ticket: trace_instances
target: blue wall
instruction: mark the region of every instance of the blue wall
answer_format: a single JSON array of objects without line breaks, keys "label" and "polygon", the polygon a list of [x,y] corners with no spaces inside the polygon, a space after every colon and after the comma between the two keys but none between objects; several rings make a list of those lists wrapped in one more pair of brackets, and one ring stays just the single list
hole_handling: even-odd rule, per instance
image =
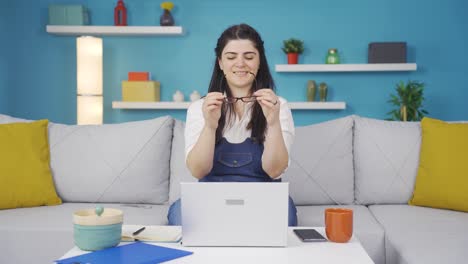
[{"label": "blue wall", "polygon": [[[9,114],[9,98],[10,100],[8,85],[9,70],[11,66],[7,63],[11,62],[9,53],[10,47],[11,49],[10,41],[0,41],[0,113]],[[5,3],[0,10],[0,31],[5,39],[8,35],[8,39],[12,40],[12,32],[9,26],[9,20],[12,8],[11,3]]]},{"label": "blue wall", "polygon": [[[468,57],[468,35],[466,30],[468,3],[462,0],[445,1],[441,0],[428,1],[384,0],[368,0],[350,1],[344,0],[288,1],[247,0],[229,1],[209,0],[193,1],[175,1],[176,7],[173,13],[177,25],[182,25],[187,32],[184,36],[168,37],[104,37],[104,70],[105,122],[110,123],[150,118],[168,114],[180,119],[185,119],[185,110],[160,111],[156,110],[120,110],[111,108],[112,101],[121,100],[120,82],[126,79],[128,71],[151,71],[154,78],[162,83],[162,100],[169,101],[177,88],[187,96],[194,90],[206,93],[214,60],[214,47],[219,34],[228,26],[242,22],[249,23],[260,32],[264,40],[270,67],[277,85],[278,94],[290,101],[305,101],[305,83],[310,79],[327,82],[330,88],[330,101],[346,101],[347,110],[319,111],[294,111],[295,125],[305,125],[352,114],[384,119],[392,107],[387,102],[399,80],[417,80],[426,83],[426,96],[425,107],[432,117],[448,120],[468,119],[468,108],[466,104],[468,97],[468,78],[466,64]],[[48,118],[55,122],[76,123],[76,38],[50,35],[45,32],[49,3],[84,3],[91,11],[92,23],[96,25],[112,25],[115,0],[86,1],[56,0],[8,0],[17,14],[9,24],[17,35],[14,44],[10,46],[15,53],[15,72],[6,69],[0,58],[0,94],[3,98],[4,77],[10,77],[8,88],[11,114],[26,118]],[[367,59],[367,46],[369,42],[382,41],[406,41],[408,45],[408,61],[418,63],[417,72],[378,73],[274,73],[274,64],[285,64],[286,58],[280,48],[283,40],[292,37],[303,39],[307,48],[299,63],[322,63],[327,49],[333,47],[339,49],[343,63],[365,63]],[[161,12],[159,5],[162,1],[149,0],[127,1],[130,25],[158,25]]]}]

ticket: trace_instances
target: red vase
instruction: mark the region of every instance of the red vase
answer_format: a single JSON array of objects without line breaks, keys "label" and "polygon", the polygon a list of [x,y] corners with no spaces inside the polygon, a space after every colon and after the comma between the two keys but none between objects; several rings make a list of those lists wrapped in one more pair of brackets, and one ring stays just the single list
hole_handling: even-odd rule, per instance
[{"label": "red vase", "polygon": [[300,54],[296,53],[288,53],[287,56],[288,60],[288,64],[298,64],[298,55]]},{"label": "red vase", "polygon": [[124,3],[123,0],[119,0],[114,10],[114,25],[119,26],[127,26],[127,11]]}]

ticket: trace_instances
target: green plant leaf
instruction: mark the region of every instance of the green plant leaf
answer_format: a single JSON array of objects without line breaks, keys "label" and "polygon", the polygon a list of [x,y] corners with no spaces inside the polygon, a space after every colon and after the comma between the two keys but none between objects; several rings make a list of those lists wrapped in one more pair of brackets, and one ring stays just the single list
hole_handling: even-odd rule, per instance
[{"label": "green plant leaf", "polygon": [[422,109],[421,109],[424,98],[423,94],[424,92],[424,83],[409,80],[407,83],[401,81],[396,84],[395,90],[398,94],[396,95],[391,94],[388,102],[392,105],[398,107],[386,114],[392,119],[402,120],[400,109],[402,105],[406,106],[407,120],[410,121],[420,121],[428,112]]},{"label": "green plant leaf", "polygon": [[288,39],[283,41],[283,46],[282,48],[283,52],[288,53],[296,53],[300,54],[303,53],[304,49],[303,41],[293,38]]}]

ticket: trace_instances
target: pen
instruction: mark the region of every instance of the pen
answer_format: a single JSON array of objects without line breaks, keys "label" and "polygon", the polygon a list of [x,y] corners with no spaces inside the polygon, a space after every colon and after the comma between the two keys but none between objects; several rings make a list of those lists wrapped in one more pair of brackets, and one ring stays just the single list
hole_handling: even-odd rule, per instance
[{"label": "pen", "polygon": [[135,236],[142,232],[144,229],[145,231],[145,227],[143,227],[141,228],[131,234],[134,236]]}]

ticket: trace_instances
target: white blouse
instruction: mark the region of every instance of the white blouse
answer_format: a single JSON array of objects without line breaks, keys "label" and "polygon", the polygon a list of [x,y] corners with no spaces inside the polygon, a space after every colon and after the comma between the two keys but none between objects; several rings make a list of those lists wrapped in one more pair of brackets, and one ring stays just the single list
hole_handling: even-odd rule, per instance
[{"label": "white blouse", "polygon": [[[191,104],[188,109],[187,113],[185,131],[185,158],[187,159],[188,154],[194,146],[200,135],[205,123],[202,110],[204,99],[200,99]],[[251,112],[250,110],[253,103],[246,103],[246,107],[244,107],[244,113],[240,120],[236,114],[235,118],[232,122],[226,121],[226,128],[223,135],[229,143],[241,143],[247,138],[251,137],[251,129],[246,129],[251,117]],[[284,140],[288,153],[293,142],[295,134],[294,125],[291,111],[285,99],[279,96],[280,108],[280,123]]]}]

